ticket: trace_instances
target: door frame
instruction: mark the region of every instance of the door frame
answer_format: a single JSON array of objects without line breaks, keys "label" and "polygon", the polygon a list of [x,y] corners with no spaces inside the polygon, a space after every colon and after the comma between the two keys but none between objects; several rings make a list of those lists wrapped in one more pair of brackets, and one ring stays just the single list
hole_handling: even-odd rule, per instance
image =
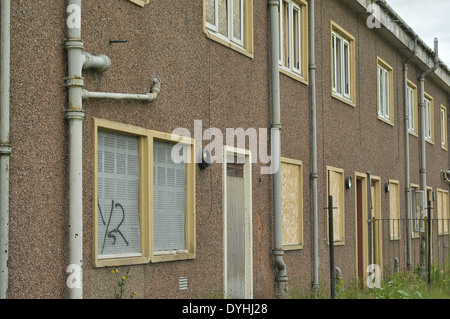
[{"label": "door frame", "polygon": [[244,298],[249,299],[253,299],[253,251],[252,228],[252,164],[251,151],[246,149],[242,149],[224,145],[222,172],[222,185],[223,189],[222,193],[223,197],[222,201],[223,209],[223,254],[224,294],[224,298],[227,298],[227,226],[227,155],[239,155],[244,156],[245,160],[244,167],[244,177],[245,201],[244,205],[245,219],[245,243],[245,269]]},{"label": "door frame", "polygon": [[[367,174],[355,172],[354,174],[355,178],[355,257],[355,276],[357,280],[360,276],[364,283],[368,275],[366,271],[368,265],[368,229],[363,225],[367,225],[368,215],[368,201],[367,178]],[[362,243],[358,241],[358,199],[358,189],[357,191],[358,180],[361,180],[362,185],[361,186],[361,198],[362,202],[361,223],[362,227],[361,231]],[[358,250],[360,243],[362,246],[362,260],[360,262]],[[359,274],[359,263],[362,262],[362,274]]]}]

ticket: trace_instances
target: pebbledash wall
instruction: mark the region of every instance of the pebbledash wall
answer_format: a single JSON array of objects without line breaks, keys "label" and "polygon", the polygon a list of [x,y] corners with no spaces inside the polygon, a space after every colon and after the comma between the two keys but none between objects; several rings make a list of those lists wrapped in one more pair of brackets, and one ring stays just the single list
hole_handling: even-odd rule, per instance
[{"label": "pebbledash wall", "polygon": [[[224,169],[222,163],[214,163],[203,171],[197,164],[188,172],[196,177],[187,185],[195,188],[186,229],[188,254],[181,258],[154,254],[147,238],[140,243],[148,254],[146,262],[130,262],[123,258],[99,261],[96,240],[98,210],[97,167],[98,127],[130,133],[149,139],[153,134],[170,133],[178,128],[185,128],[194,135],[196,121],[202,121],[203,130],[217,127],[225,136],[226,128],[269,129],[272,119],[269,6],[267,1],[244,0],[244,45],[231,45],[205,24],[207,1],[83,1],[81,27],[85,52],[109,56],[112,67],[105,73],[83,71],[85,89],[90,91],[136,93],[148,92],[154,75],[162,81],[160,96],[152,102],[88,99],[83,102],[83,298],[113,298],[117,286],[112,271],[118,264],[121,273],[131,266],[131,278],[127,286],[141,298],[200,298],[224,296]],[[335,264],[347,280],[358,278],[357,184],[369,170],[375,180],[380,218],[389,218],[391,201],[384,189],[385,182],[398,183],[399,216],[405,219],[405,136],[403,78],[403,64],[412,54],[415,33],[396,22],[390,10],[379,2],[381,27],[369,27],[368,1],[315,1],[315,79],[317,116],[318,210],[318,259],[313,255],[314,237],[312,187],[311,118],[311,85],[308,42],[309,1],[294,0],[301,14],[300,68],[280,67],[282,192],[284,256],[289,285],[309,289],[316,279],[323,290],[329,283],[326,206],[328,193],[337,191],[330,184],[337,185],[340,196],[335,253]],[[69,296],[67,283],[69,262],[68,217],[68,125],[64,115],[67,105],[67,56],[64,46],[67,35],[67,2],[14,1],[11,5],[11,140],[8,279],[7,298],[65,298]],[[273,193],[272,174],[261,174],[262,162],[251,163],[251,245],[250,296],[254,298],[275,298],[277,273],[272,254],[274,247]],[[432,141],[426,143],[427,165],[427,184],[433,191],[450,189],[439,171],[448,169],[448,151],[441,144],[441,107],[448,109],[449,71],[443,64],[436,75],[427,76],[424,89],[431,99],[434,118]],[[333,33],[348,41],[349,64],[349,95],[333,93]],[[418,78],[422,72],[432,66],[433,52],[419,40],[418,56],[409,63],[408,80],[418,89]],[[387,120],[378,114],[378,64],[390,71],[390,112]],[[420,130],[416,124],[417,133],[409,134],[411,183],[420,185]],[[149,208],[140,215],[150,225],[151,181],[140,181],[147,194],[140,193],[140,205]],[[354,186],[348,190],[344,186],[344,177],[352,177]],[[141,226],[142,233],[152,238],[151,226]],[[195,145],[197,151],[212,141],[206,139]],[[180,290],[180,278],[187,278],[187,289]],[[270,152],[270,133],[266,139]],[[316,265],[319,277],[313,278]],[[148,146],[140,142],[141,151]],[[330,181],[337,176],[343,180]],[[396,35],[392,28],[400,28]]]}]

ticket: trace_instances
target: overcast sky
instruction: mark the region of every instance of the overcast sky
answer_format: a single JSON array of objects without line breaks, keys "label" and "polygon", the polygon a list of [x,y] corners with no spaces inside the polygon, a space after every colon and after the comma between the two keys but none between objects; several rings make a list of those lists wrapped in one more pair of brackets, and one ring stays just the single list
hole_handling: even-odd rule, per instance
[{"label": "overcast sky", "polygon": [[450,69],[450,0],[387,0],[388,3],[398,14],[414,31],[431,49],[434,49],[434,38],[437,37],[439,41],[439,57]]}]

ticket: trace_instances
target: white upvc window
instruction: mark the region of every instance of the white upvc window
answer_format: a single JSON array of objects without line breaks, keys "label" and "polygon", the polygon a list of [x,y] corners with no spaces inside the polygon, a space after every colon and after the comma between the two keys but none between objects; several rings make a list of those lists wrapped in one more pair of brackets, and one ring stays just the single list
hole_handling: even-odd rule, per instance
[{"label": "white upvc window", "polygon": [[244,21],[245,17],[244,10],[245,0],[205,0],[206,20],[206,28],[214,33],[218,37],[224,40],[235,44],[241,47],[244,47],[244,32],[245,26]]},{"label": "white upvc window", "polygon": [[345,38],[336,32],[332,32],[332,49],[333,71],[333,93],[350,100],[351,95],[350,76],[350,42]]},{"label": "white upvc window", "polygon": [[416,133],[416,129],[415,125],[416,121],[415,114],[415,91],[413,87],[407,86],[407,105],[409,113],[409,116],[408,129],[410,133]]},{"label": "white upvc window", "polygon": [[442,105],[440,110],[441,118],[441,148],[445,150],[447,150],[448,146],[447,137],[447,109],[443,106]]},{"label": "white upvc window", "polygon": [[280,29],[280,39],[279,48],[280,66],[284,69],[302,76],[302,46],[301,48],[302,40],[302,9],[299,4],[292,0],[283,0],[280,4],[279,17]]},{"label": "white upvc window", "polygon": [[390,79],[389,70],[378,64],[378,114],[380,118],[390,121],[390,106],[391,108],[390,101]]},{"label": "white upvc window", "polygon": [[427,98],[425,98],[425,138],[430,141],[432,141],[432,113],[431,101]]}]

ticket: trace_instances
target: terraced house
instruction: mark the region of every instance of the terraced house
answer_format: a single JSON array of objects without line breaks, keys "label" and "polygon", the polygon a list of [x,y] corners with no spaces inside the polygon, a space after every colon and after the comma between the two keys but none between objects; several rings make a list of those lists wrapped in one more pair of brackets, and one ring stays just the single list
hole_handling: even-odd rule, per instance
[{"label": "terraced house", "polygon": [[[349,282],[368,279],[371,264],[378,266],[379,274],[426,268],[428,264],[444,265],[449,259],[449,187],[448,120],[450,69],[439,59],[438,44],[431,50],[384,0],[223,0],[1,1],[0,260],[0,297],[5,298],[113,298],[117,287],[113,273],[133,268],[127,287],[141,298],[204,298],[208,297],[273,298],[285,295],[293,285],[307,291],[325,289],[330,285],[330,241],[334,248],[333,270]],[[327,209],[330,195],[333,201],[333,231],[330,235]]]}]

